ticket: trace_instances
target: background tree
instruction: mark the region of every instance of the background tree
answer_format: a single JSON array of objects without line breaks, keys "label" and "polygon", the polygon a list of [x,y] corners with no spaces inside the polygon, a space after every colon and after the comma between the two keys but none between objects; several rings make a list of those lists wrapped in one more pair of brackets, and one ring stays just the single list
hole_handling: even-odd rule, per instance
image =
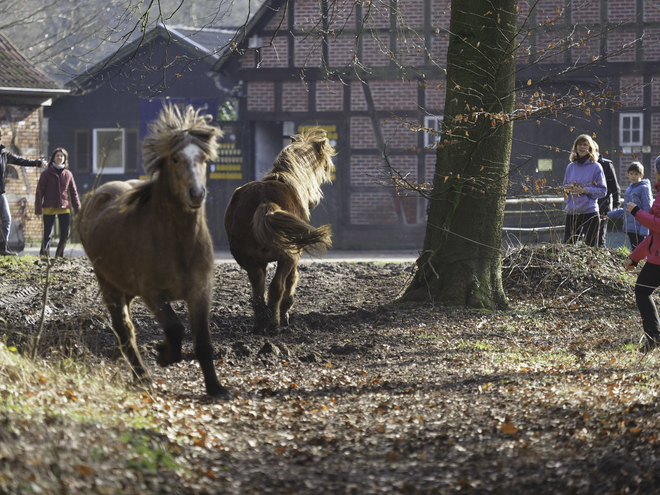
[{"label": "background tree", "polygon": [[517,15],[516,0],[491,1],[487,0],[466,0],[452,3],[448,54],[445,116],[438,151],[433,193],[422,254],[418,260],[416,273],[402,300],[441,300],[444,304],[494,308],[506,306],[506,300],[501,281],[501,258],[502,228],[512,141],[513,124],[509,117],[514,111],[515,95]]},{"label": "background tree", "polygon": [[[181,0],[141,1],[109,0],[101,6],[97,0],[33,0],[20,1],[11,0],[0,3],[0,30],[34,63],[57,81],[66,82],[141,36],[160,22],[169,26],[182,25],[199,28],[215,27],[236,28],[247,23],[249,16],[257,10],[262,1],[242,0]],[[226,47],[217,47],[219,52]]]}]

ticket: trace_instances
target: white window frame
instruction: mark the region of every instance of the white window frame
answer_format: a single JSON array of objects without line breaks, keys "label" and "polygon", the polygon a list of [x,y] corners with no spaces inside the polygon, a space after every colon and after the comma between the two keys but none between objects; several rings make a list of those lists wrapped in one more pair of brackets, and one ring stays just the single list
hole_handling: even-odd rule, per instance
[{"label": "white window frame", "polygon": [[[643,146],[644,126],[643,112],[629,112],[627,113],[621,113],[619,121],[619,143],[621,147],[639,146]],[[633,139],[633,132],[639,132],[638,139]],[[625,127],[626,119],[630,119],[627,126]],[[637,127],[633,126],[638,120],[639,126]]]},{"label": "white window frame", "polygon": [[[424,117],[424,143],[425,147],[429,147],[435,145],[441,138],[442,123],[443,119],[443,115],[429,115]],[[427,129],[435,129],[437,132],[437,134],[433,135]]]},{"label": "white window frame", "polygon": [[93,129],[93,144],[92,148],[93,158],[93,173],[97,173],[102,165],[102,162],[99,162],[98,157],[98,134],[101,132],[112,132],[121,138],[121,166],[110,167],[106,165],[103,169],[102,174],[125,174],[125,162],[126,164],[125,149],[125,129],[121,128],[99,128],[97,129]]}]

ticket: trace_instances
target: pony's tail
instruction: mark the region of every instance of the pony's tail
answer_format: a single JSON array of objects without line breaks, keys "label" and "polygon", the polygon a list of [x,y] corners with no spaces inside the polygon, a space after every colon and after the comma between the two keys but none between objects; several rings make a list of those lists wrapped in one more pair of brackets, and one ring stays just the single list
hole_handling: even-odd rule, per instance
[{"label": "pony's tail", "polygon": [[264,203],[259,206],[255,212],[252,223],[252,230],[256,240],[263,245],[279,251],[284,251],[294,255],[299,254],[302,249],[310,255],[319,255],[325,253],[332,245],[331,237],[332,231],[331,226],[327,224],[316,229],[296,216],[280,208],[275,203]]}]

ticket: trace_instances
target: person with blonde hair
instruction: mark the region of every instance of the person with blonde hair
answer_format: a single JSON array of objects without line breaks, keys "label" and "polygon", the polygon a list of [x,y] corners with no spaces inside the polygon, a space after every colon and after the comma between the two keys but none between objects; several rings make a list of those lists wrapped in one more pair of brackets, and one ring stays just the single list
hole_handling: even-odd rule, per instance
[{"label": "person with blonde hair", "polygon": [[598,237],[600,220],[598,200],[607,194],[607,186],[603,170],[598,161],[598,155],[595,144],[590,136],[582,133],[575,141],[570,156],[571,161],[568,165],[564,176],[563,187],[566,216],[564,239],[565,243],[577,243],[581,236],[584,236],[584,243],[595,248],[598,244]]}]

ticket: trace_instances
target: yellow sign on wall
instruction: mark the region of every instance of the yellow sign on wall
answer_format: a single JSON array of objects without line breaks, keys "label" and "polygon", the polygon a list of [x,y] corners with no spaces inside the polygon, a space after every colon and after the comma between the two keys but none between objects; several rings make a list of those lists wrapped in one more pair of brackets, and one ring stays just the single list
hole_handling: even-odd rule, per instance
[{"label": "yellow sign on wall", "polygon": [[233,128],[223,128],[225,142],[220,143],[215,163],[210,166],[210,179],[227,180],[242,180],[243,156],[241,148],[236,145],[236,134]]}]

